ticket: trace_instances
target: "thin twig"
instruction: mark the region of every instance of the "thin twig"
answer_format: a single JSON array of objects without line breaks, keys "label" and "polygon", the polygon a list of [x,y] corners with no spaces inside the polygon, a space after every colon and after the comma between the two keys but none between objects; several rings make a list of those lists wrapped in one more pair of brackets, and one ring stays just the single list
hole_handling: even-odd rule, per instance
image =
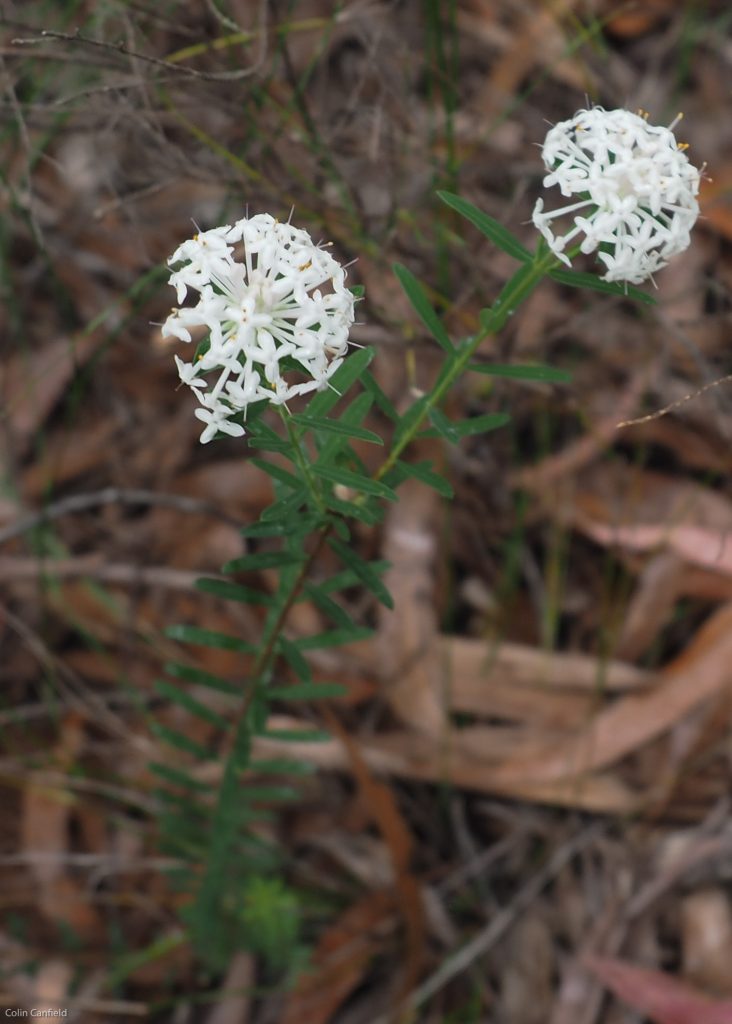
[{"label": "thin twig", "polygon": [[[597,838],[600,828],[599,824],[589,828],[556,850],[542,868],[531,875],[527,881],[516,894],[510,904],[494,915],[486,926],[455,954],[443,962],[438,969],[410,994],[401,1010],[415,1010],[444,987],[454,978],[466,970],[500,940],[519,915],[525,911],[539,896],[544,888],[554,879],[576,854]],[[373,1024],[388,1024],[392,1018],[388,1015],[383,1015]]]},{"label": "thin twig", "polygon": [[[121,42],[111,43],[83,35],[78,30],[72,34],[51,30],[42,30],[40,37],[16,38],[11,40],[12,46],[38,46],[49,40],[58,40],[64,42],[80,44],[98,48],[110,53],[130,58],[186,77],[209,81],[233,81],[246,77],[256,71],[260,64],[259,58],[252,67],[227,72],[209,72],[191,68],[185,65],[150,56],[131,49]],[[251,38],[255,37],[257,33],[252,31]]]},{"label": "thin twig", "polygon": [[210,515],[238,528],[242,528],[243,522],[223,512],[210,503],[183,495],[159,492],[140,489],[125,489],[114,487],[109,487],[102,490],[86,494],[69,496],[51,504],[39,512],[30,514],[0,530],[0,544],[24,533],[39,525],[67,515],[110,504],[155,505],[173,508],[184,512]]},{"label": "thin twig", "polygon": [[[46,578],[63,579],[87,578],[110,584],[137,586],[141,585],[177,591],[189,591],[194,589],[196,582],[200,577],[200,572],[173,569],[165,566],[141,566],[122,563],[106,563],[99,561],[97,555],[63,559],[51,559],[23,557],[0,557],[0,578],[3,582],[33,580]],[[218,574],[209,574],[222,579]]]},{"label": "thin twig", "polygon": [[660,418],[689,401],[726,382],[732,380],[732,374],[729,374],[710,382],[698,389],[667,405],[661,409],[647,415],[640,417],[622,421],[616,424],[616,429],[619,429],[652,421]]}]

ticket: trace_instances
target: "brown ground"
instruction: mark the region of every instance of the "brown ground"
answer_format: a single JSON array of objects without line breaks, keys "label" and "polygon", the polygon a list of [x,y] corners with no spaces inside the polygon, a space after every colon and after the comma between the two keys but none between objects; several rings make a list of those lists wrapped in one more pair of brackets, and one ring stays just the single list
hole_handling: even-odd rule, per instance
[{"label": "brown ground", "polygon": [[[732,835],[729,818],[732,705],[731,383],[701,389],[728,374],[732,246],[729,14],[724,3],[437,0],[106,2],[14,2],[0,4],[3,105],[1,154],[0,643],[3,814],[0,865],[2,995],[8,1007],[59,1006],[84,1023],[146,1019],[184,1024],[376,1024],[405,994],[417,1022],[521,1024],[724,1024],[732,1021]],[[659,276],[656,308],[543,283],[484,358],[543,362],[572,371],[571,385],[466,382],[451,398],[454,415],[510,410],[511,426],[445,452],[424,440],[416,455],[442,460],[457,496],[448,504],[420,485],[405,485],[381,531],[361,530],[362,553],[387,558],[397,612],[379,614],[362,592],[348,597],[353,617],[379,625],[375,640],[315,660],[316,676],[347,684],[349,697],[333,705],[343,733],[299,752],[321,767],[273,827],[287,849],[286,878],[304,895],[302,942],[312,949],[313,967],[289,993],[246,953],[234,953],[225,979],[207,979],[178,935],[178,897],[165,881],[149,761],[171,756],[150,731],[150,721],[193,727],[152,690],[167,658],[187,659],[235,680],[243,668],[235,655],[174,644],[162,630],[183,621],[257,637],[259,610],[232,608],[193,589],[193,581],[243,551],[240,531],[270,499],[267,481],[237,440],[200,447],[191,394],[177,389],[172,346],[159,332],[173,297],[159,266],[196,223],[207,228],[257,210],[288,216],[334,246],[366,293],[355,338],[378,348],[374,374],[398,404],[432,379],[437,356],[389,269],[399,259],[426,283],[453,336],[467,333],[513,269],[511,260],[437,201],[435,187],[458,190],[534,246],[529,214],[541,182],[538,148],[549,121],[566,119],[586,99],[610,106],[644,107],[661,124],[682,110],[692,161],[708,163],[701,220],[688,251]],[[317,610],[303,602],[290,626],[295,634],[323,629]],[[302,712],[281,706],[278,724],[297,725]],[[158,941],[170,950],[127,960]],[[618,426],[677,402],[668,414]]]}]

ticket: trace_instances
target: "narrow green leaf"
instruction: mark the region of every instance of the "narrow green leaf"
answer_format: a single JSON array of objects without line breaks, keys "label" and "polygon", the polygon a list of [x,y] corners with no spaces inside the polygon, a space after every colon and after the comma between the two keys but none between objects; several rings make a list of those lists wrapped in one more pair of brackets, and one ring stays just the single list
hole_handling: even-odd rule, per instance
[{"label": "narrow green leaf", "polygon": [[289,686],[272,686],[268,688],[268,695],[272,700],[295,701],[314,701],[328,699],[341,698],[347,694],[347,688],[340,684],[334,683],[300,683]]},{"label": "narrow green leaf", "polygon": [[389,480],[395,487],[405,479],[414,478],[419,480],[436,491],[442,496],[449,499],[455,495],[450,483],[442,476],[433,470],[431,462],[427,461],[416,463],[409,463],[399,460],[389,475]]},{"label": "narrow green leaf", "polygon": [[297,424],[308,428],[342,436],[348,438],[358,439],[383,446],[383,441],[378,435],[371,431],[363,428],[345,423],[343,419],[337,420],[332,420],[301,414],[296,414],[292,418]]},{"label": "narrow green leaf", "polygon": [[375,509],[366,502],[362,503],[350,502],[339,499],[333,492],[324,494],[324,499],[328,508],[344,517],[357,519],[369,525],[377,525],[383,518],[383,511],[379,508]]},{"label": "narrow green leaf", "polygon": [[265,508],[261,514],[260,520],[264,522],[279,522],[284,521],[288,527],[285,533],[291,532],[293,515],[299,510],[302,505],[306,504],[309,496],[307,487],[304,483],[299,489],[276,501],[271,505]]},{"label": "narrow green leaf", "polygon": [[364,494],[369,494],[392,501],[397,501],[397,495],[393,490],[382,483],[338,466],[315,463],[312,468],[316,475],[335,484],[341,484],[351,489]]},{"label": "narrow green leaf", "polygon": [[295,641],[300,650],[313,650],[348,644],[367,639],[373,636],[373,630],[365,627],[355,627],[351,629],[337,629],[307,637],[301,638]]},{"label": "narrow green leaf", "polygon": [[198,578],[195,584],[197,590],[213,594],[228,600],[254,605],[270,606],[274,600],[271,595],[243,585],[233,583],[227,580],[222,580],[214,578]]},{"label": "narrow green leaf", "polygon": [[[335,574],[331,577],[317,584],[318,589],[324,593],[332,593],[358,585],[359,579],[351,569],[346,569]],[[382,572],[389,568],[390,564],[387,560],[381,560],[370,563],[375,572]]]},{"label": "narrow green leaf", "polygon": [[344,541],[348,542],[350,538],[350,532],[347,524],[341,516],[336,515],[329,517],[329,521],[337,536],[341,538]]},{"label": "narrow green leaf", "polygon": [[571,382],[572,376],[569,372],[538,364],[495,364],[475,362],[468,363],[467,369],[485,375],[513,379],[565,383]]},{"label": "narrow green leaf", "polygon": [[298,555],[285,551],[268,551],[245,556],[231,560],[223,566],[223,571],[227,573],[259,571],[263,569],[278,568],[291,565],[302,561],[302,555]]},{"label": "narrow green leaf", "polygon": [[482,309],[478,315],[483,332],[498,333],[519,306],[538,286],[542,279],[531,264],[523,264],[504,286],[491,307]]},{"label": "narrow green leaf", "polygon": [[334,600],[324,593],[320,586],[313,584],[309,584],[304,587],[304,597],[308,598],[313,601],[317,608],[331,619],[334,624],[339,628],[350,629],[356,627],[349,614]]},{"label": "narrow green leaf", "polygon": [[383,604],[390,609],[394,607],[393,599],[377,572],[352,549],[334,537],[329,537],[328,544],[346,566],[351,569],[364,586]]},{"label": "narrow green leaf", "polygon": [[423,431],[419,436],[426,437],[441,436],[452,443],[459,441],[463,437],[489,432],[506,424],[510,418],[507,414],[500,413],[483,415],[456,422],[451,421],[438,410],[432,410],[430,417],[434,425],[434,429]]},{"label": "narrow green leaf", "polygon": [[364,371],[360,379],[364,389],[372,395],[375,404],[389,420],[395,422],[399,419],[399,415],[393,404],[378,383],[370,371]]},{"label": "narrow green leaf", "polygon": [[[352,462],[358,458],[348,444],[349,439],[346,435],[330,434],[324,440],[318,437],[319,449],[318,461],[322,464],[334,463],[339,452],[346,449]],[[339,422],[345,425],[358,427],[367,414],[373,402],[372,396],[366,392],[360,392],[349,404],[340,417]]]},{"label": "narrow green leaf", "polygon": [[211,784],[194,778],[188,773],[177,769],[168,765],[154,762],[149,764],[149,767],[152,772],[169,783],[195,792],[206,793],[210,792],[212,788]]},{"label": "narrow green leaf", "polygon": [[459,442],[460,436],[456,429],[455,424],[440,410],[436,408],[432,408],[429,412],[429,418],[434,426],[433,430],[426,430],[422,432],[421,436],[440,436],[452,444]]},{"label": "narrow green leaf", "polygon": [[593,290],[626,298],[632,298],[645,304],[656,305],[656,300],[652,295],[629,284],[604,281],[594,274],[569,270],[556,269],[548,272],[548,276],[561,283],[569,286]]},{"label": "narrow green leaf", "polygon": [[281,451],[290,452],[290,442],[282,438],[271,428],[267,424],[260,420],[250,429],[250,433],[247,435],[248,441],[250,447],[264,450]]},{"label": "narrow green leaf", "polygon": [[422,419],[427,412],[429,396],[423,395],[410,406],[401,417],[396,427],[394,440],[399,441],[403,436],[411,431]]},{"label": "narrow green leaf", "polygon": [[176,703],[194,716],[198,717],[217,728],[227,728],[228,722],[226,718],[186,692],[164,680],[156,680],[155,689],[160,695]]},{"label": "narrow green leaf", "polygon": [[316,769],[313,765],[301,761],[282,758],[273,758],[269,759],[253,759],[250,764],[251,771],[260,774],[305,775],[309,775],[314,773]]},{"label": "narrow green leaf", "polygon": [[457,195],[446,191],[438,191],[437,194],[441,200],[472,223],[483,234],[502,250],[521,262],[529,262],[533,260],[533,255],[501,224],[468,201]]},{"label": "narrow green leaf", "polygon": [[251,785],[247,783],[242,792],[245,794],[247,801],[254,802],[271,803],[276,802],[286,802],[298,799],[300,795],[293,787],[285,786],[277,786]]},{"label": "narrow green leaf", "polygon": [[249,461],[255,465],[268,475],[293,490],[299,489],[302,485],[302,481],[296,476],[277,464],[258,458],[253,458]]},{"label": "narrow green leaf", "polygon": [[289,453],[291,450],[290,442],[282,439],[276,439],[262,438],[250,436],[248,439],[248,446],[253,449],[282,453]]},{"label": "narrow green leaf", "polygon": [[227,649],[249,654],[256,653],[256,647],[238,637],[190,625],[177,624],[166,628],[165,635],[171,639],[188,643],[220,649]]},{"label": "narrow green leaf", "polygon": [[241,686],[217,676],[197,667],[190,666],[175,662],[169,662],[164,665],[165,672],[174,677],[198,684],[207,686],[219,692],[235,695],[241,695]]},{"label": "narrow green leaf", "polygon": [[406,266],[400,263],[393,263],[392,268],[412,306],[429,332],[446,352],[454,352],[454,347],[445,328],[429,302],[421,284]]},{"label": "narrow green leaf", "polygon": [[335,373],[329,382],[329,387],[311,398],[308,404],[309,415],[316,417],[322,417],[326,415],[359,377],[369,364],[375,355],[375,350],[369,346],[358,350],[348,357]]},{"label": "narrow green leaf", "polygon": [[215,758],[216,752],[206,748],[189,737],[175,730],[169,728],[153,720],[150,725],[151,731],[161,739],[173,746],[186,752],[201,760],[211,760]]},{"label": "narrow green leaf", "polygon": [[[242,529],[241,533],[246,537],[257,538],[262,537],[289,536],[292,532],[292,523],[266,520],[258,522]],[[304,532],[309,533],[319,524],[318,516],[298,517],[298,529]]]},{"label": "narrow green leaf", "polygon": [[[280,636],[278,643],[279,649],[286,660],[300,680],[304,682],[309,683],[312,678],[312,671],[309,664],[296,644],[292,642],[283,636]],[[271,695],[271,687],[267,692]]]},{"label": "narrow green leaf", "polygon": [[260,734],[264,737],[279,740],[285,742],[303,742],[312,743],[325,742],[331,739],[330,733],[320,730],[305,730],[267,729]]}]

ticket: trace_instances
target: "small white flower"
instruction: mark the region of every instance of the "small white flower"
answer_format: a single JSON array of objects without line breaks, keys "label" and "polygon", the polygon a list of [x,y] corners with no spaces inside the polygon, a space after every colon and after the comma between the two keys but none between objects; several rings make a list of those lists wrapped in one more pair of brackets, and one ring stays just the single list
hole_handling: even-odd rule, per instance
[{"label": "small white flower", "polygon": [[[666,264],[671,257],[689,247],[691,229],[700,213],[697,198],[701,173],[688,160],[681,145],[677,144],[672,127],[651,126],[644,117],[621,109],[610,111],[597,107],[578,111],[572,119],[555,125],[547,134],[541,153],[548,173],[543,182],[546,188],[557,184],[563,196],[576,200],[554,211],[545,211],[543,199],[537,199],[532,220],[558,258],[571,265],[565,249],[578,237],[582,237],[580,248],[585,254],[596,251],[606,270],[602,280],[641,283]],[[564,233],[557,232],[552,222],[568,217],[569,225]]]},{"label": "small white flower", "polygon": [[208,330],[208,348],[190,364],[176,357],[179,378],[195,392],[202,406],[194,414],[206,424],[200,442],[207,443],[220,431],[239,437],[245,430],[231,419],[254,402],[266,399],[275,404],[326,386],[347,352],[349,331],[354,319],[354,296],[345,286],[345,271],[325,248],[315,245],[308,233],[263,213],[198,234],[180,245],[167,263],[177,266],[169,278],[181,304],[191,291],[199,294],[195,305],[173,310],[163,326],[163,334],[192,342],[191,328],[202,327]]}]

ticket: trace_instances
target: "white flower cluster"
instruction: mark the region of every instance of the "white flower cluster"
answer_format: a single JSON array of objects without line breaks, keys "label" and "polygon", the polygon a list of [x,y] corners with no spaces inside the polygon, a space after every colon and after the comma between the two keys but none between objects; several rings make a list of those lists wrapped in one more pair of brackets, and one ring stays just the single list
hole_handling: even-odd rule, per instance
[{"label": "white flower cluster", "polygon": [[[602,280],[641,283],[690,244],[690,231],[697,218],[700,171],[691,165],[672,131],[678,118],[668,127],[649,125],[645,117],[621,109],[610,111],[595,107],[578,111],[572,119],[555,125],[547,134],[541,153],[548,173],[543,182],[546,187],[558,185],[564,197],[578,197],[578,201],[553,211],[544,211],[543,199],[537,200],[532,219],[554,253],[570,266],[565,247],[578,236],[584,236],[579,249],[586,254],[598,250],[598,257],[607,267]],[[552,223],[558,218],[572,219],[566,233],[556,233]]]},{"label": "white flower cluster", "polygon": [[[194,414],[206,425],[200,440],[205,444],[219,432],[240,437],[245,429],[231,418],[262,398],[280,405],[292,397],[325,387],[347,352],[349,330],[354,320],[354,295],[345,287],[345,271],[326,249],[315,245],[307,232],[262,213],[228,225],[201,232],[179,246],[167,263],[179,267],[169,277],[181,304],[191,288],[199,294],[196,305],[174,309],[163,326],[163,334],[191,342],[191,329],[202,327],[208,331],[208,349],[189,364],[175,356],[180,379],[193,389],[201,405]],[[301,379],[291,383],[284,374]]]}]

